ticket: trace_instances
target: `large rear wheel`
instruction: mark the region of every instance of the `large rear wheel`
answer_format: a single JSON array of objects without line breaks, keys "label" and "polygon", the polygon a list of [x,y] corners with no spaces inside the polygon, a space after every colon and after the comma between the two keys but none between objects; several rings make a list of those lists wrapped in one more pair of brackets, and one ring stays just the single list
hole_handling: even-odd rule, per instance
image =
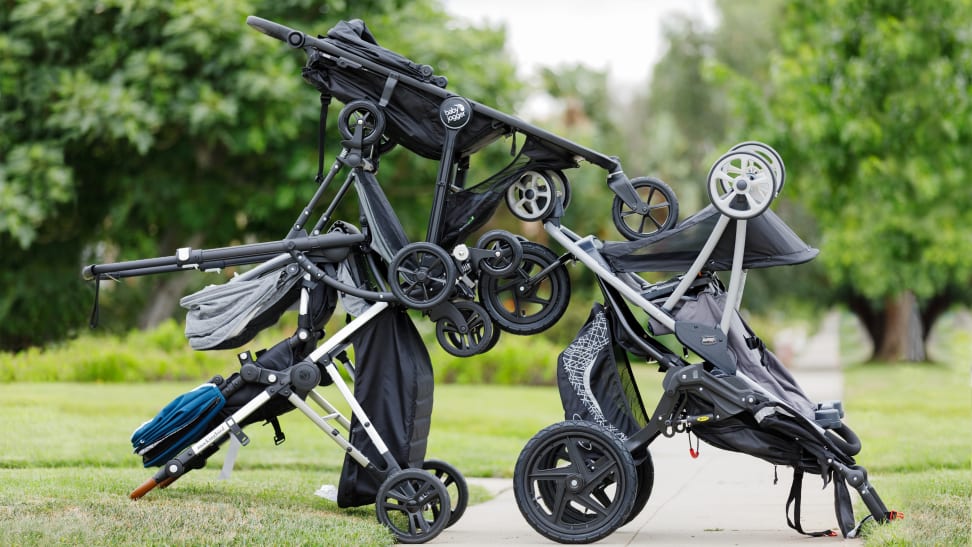
[{"label": "large rear wheel", "polygon": [[600,425],[584,421],[565,421],[544,428],[526,444],[518,459],[514,471],[514,493],[519,508],[525,519],[537,532],[551,540],[563,543],[589,543],[603,539],[625,523],[632,509],[638,489],[638,474],[631,455],[614,435]]},{"label": "large rear wheel", "polygon": [[519,264],[511,273],[501,276],[494,276],[484,273],[479,279],[479,294],[481,302],[489,314],[501,329],[517,335],[527,335],[541,332],[549,328],[559,320],[569,305],[570,283],[568,272],[555,253],[543,245],[531,242],[522,242],[522,258]]}]

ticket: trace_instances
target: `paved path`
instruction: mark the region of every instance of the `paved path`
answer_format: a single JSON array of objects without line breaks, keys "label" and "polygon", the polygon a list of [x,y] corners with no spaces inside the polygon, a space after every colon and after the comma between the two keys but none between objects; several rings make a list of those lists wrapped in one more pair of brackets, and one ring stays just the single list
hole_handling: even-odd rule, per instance
[{"label": "paved path", "polygon": [[[598,545],[649,544],[655,546],[696,545],[729,545],[834,544],[842,540],[834,538],[809,538],[787,528],[785,506],[792,475],[790,468],[778,467],[779,483],[774,485],[774,466],[751,456],[723,451],[703,444],[699,459],[689,457],[686,435],[678,435],[672,439],[660,438],[650,445],[656,474],[652,495],[642,513],[631,522],[603,540]],[[472,479],[497,493],[495,499],[468,508],[461,520],[429,543],[439,545],[556,545],[532,529],[520,514],[515,501],[511,481],[507,479]],[[804,482],[803,516],[804,530],[836,528],[833,504],[833,488],[822,490],[819,476],[807,475]],[[843,389],[842,377],[838,366],[818,366],[796,369],[794,373],[805,392],[814,400],[841,399]]]}]

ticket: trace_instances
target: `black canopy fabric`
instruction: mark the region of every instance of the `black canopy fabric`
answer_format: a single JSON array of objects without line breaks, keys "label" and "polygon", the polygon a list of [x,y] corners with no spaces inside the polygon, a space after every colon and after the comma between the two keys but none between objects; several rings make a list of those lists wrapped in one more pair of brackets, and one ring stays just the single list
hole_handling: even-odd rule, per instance
[{"label": "black canopy fabric", "polygon": [[[394,459],[402,468],[421,467],[424,460],[430,428],[434,391],[434,378],[430,358],[420,334],[404,308],[392,307],[383,311],[353,335],[355,362],[354,395]],[[340,508],[374,504],[380,486],[374,476],[355,462],[350,456],[346,456],[338,488],[337,502]],[[370,440],[358,415],[354,414],[351,421],[350,443],[362,451],[379,469],[385,466],[384,460]]]},{"label": "black canopy fabric", "polygon": [[[380,65],[377,69],[366,68],[353,60],[316,53],[311,55],[303,71],[304,79],[323,93],[336,98],[346,104],[355,100],[369,100],[382,106],[386,121],[385,135],[398,144],[426,158],[436,160],[441,159],[446,130],[439,116],[439,107],[444,98],[442,90],[446,85],[446,78],[434,75],[431,66],[422,65],[379,45],[362,20],[340,21],[323,37],[324,41],[352,56]],[[484,116],[473,115],[467,125],[458,133],[455,148],[456,157],[469,155],[512,131],[510,127]],[[410,77],[414,83],[401,80],[400,76]]]},{"label": "black canopy fabric", "polygon": [[[615,270],[621,272],[684,272],[694,263],[721,215],[713,206],[709,205],[673,228],[643,239],[627,242],[605,242],[600,252]],[[748,220],[743,268],[748,269],[763,268],[804,263],[816,257],[819,251],[807,244],[789,228],[784,221],[770,209],[759,216]],[[731,219],[703,269],[710,271],[726,271],[731,269],[736,236],[736,221]]]}]

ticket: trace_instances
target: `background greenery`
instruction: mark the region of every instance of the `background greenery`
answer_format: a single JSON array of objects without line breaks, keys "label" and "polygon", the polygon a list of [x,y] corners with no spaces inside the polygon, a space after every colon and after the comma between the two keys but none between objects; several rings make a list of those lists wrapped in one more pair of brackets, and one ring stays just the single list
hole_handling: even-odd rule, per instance
[{"label": "background greenery", "polygon": [[[256,14],[310,31],[324,32],[339,20],[362,16],[383,45],[432,66],[450,79],[450,89],[507,112],[519,113],[528,94],[546,93],[560,107],[538,125],[623,160],[629,175],[658,175],[676,190],[685,217],[706,204],[705,179],[710,165],[737,140],[762,139],[780,149],[787,164],[788,183],[774,208],[809,242],[823,249],[822,258],[807,266],[752,275],[747,306],[759,313],[786,305],[819,310],[839,304],[859,315],[881,360],[925,360],[924,345],[938,317],[952,307],[972,301],[972,250],[965,155],[972,135],[968,86],[972,72],[970,0],[921,3],[833,0],[814,2],[769,0],[715,1],[720,18],[712,29],[686,17],[672,17],[664,32],[669,47],[647,83],[634,90],[615,89],[606,74],[580,65],[549,67],[529,82],[518,80],[503,28],[455,22],[435,0],[284,1],[222,0],[207,3],[111,0],[2,0],[0,11],[0,251],[7,257],[0,269],[0,350],[19,351],[74,336],[85,323],[92,295],[77,273],[88,263],[168,255],[180,246],[211,247],[282,237],[315,188],[318,94],[299,79],[303,56],[245,26],[245,16]],[[177,314],[176,300],[203,283],[202,276],[172,275],[129,280],[102,291],[103,327],[115,332],[158,324]],[[398,148],[383,159],[379,179],[412,238],[424,235],[436,165]],[[608,214],[612,196],[604,190],[604,172],[588,167],[570,173],[575,199],[564,220],[576,231],[616,240]],[[473,180],[483,179],[507,162],[509,143],[501,141],[473,158]],[[545,243],[543,231],[500,212],[488,228],[503,227]],[[355,219],[357,206],[351,198],[336,217]],[[574,290],[589,301],[590,277],[582,277]],[[339,149],[330,115],[328,157]]]}]

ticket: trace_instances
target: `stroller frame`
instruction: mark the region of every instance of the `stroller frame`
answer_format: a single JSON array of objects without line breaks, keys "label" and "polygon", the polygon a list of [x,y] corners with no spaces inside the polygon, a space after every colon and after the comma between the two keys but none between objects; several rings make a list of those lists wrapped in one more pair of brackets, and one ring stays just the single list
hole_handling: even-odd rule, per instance
[{"label": "stroller frame", "polygon": [[[322,235],[302,236],[280,241],[204,250],[181,248],[172,256],[87,266],[83,271],[84,278],[96,281],[196,269],[204,270],[262,262],[257,266],[237,276],[238,280],[252,279],[289,264],[296,264],[303,272],[299,300],[298,330],[287,342],[293,347],[309,343],[317,345],[298,362],[283,370],[269,370],[256,364],[249,351],[239,352],[240,374],[232,381],[218,381],[221,392],[228,398],[245,384],[267,386],[263,390],[173,458],[129,495],[134,501],[157,487],[165,488],[190,470],[202,468],[223,442],[233,438],[244,447],[249,441],[240,424],[274,399],[285,399],[330,438],[380,486],[375,506],[378,518],[402,543],[419,543],[429,541],[461,517],[468,499],[468,489],[460,472],[444,461],[424,460],[423,469],[405,468],[397,462],[366,412],[342,376],[334,360],[340,360],[353,381],[356,371],[344,353],[351,343],[351,336],[397,302],[390,292],[353,286],[339,280],[333,265],[353,254],[364,259],[373,279],[381,283],[378,267],[366,245],[367,237],[360,233],[330,232]],[[316,344],[310,318],[310,291],[317,284],[371,302],[368,308],[333,335]],[[378,461],[371,459],[350,441],[352,422],[320,393],[315,387],[334,383],[380,457]],[[326,413],[320,415],[304,398],[308,398]],[[231,451],[226,466],[231,468],[235,457]],[[279,444],[282,436],[274,439]]]},{"label": "stroller frame", "polygon": [[[604,298],[604,308],[622,334],[608,334],[624,351],[657,363],[663,375],[663,394],[639,430],[627,435],[619,432],[599,408],[588,417],[570,419],[542,430],[523,448],[513,477],[516,498],[522,514],[536,531],[548,538],[563,543],[588,543],[605,537],[640,513],[650,494],[653,473],[649,445],[662,434],[667,437],[741,416],[755,416],[754,427],[769,427],[799,447],[803,462],[775,462],[795,467],[794,482],[787,505],[787,522],[798,532],[813,535],[834,535],[831,531],[805,533],[800,524],[800,484],[805,468],[835,483],[835,508],[842,535],[854,538],[862,524],[855,525],[846,484],[856,489],[869,512],[867,518],[882,523],[901,517],[897,511],[889,511],[869,481],[866,470],[851,458],[860,450],[860,440],[841,420],[844,410],[839,400],[818,404],[812,420],[748,376],[731,357],[728,342],[731,324],[736,323],[747,271],[743,267],[748,220],[723,211],[695,259],[684,276],[652,285],[632,271],[615,271],[600,251],[602,243],[593,236],[579,236],[553,217],[544,222],[545,231],[568,252],[560,261],[579,260],[595,274]],[[731,221],[736,221],[731,266],[731,277],[722,313],[715,325],[678,320],[673,313],[681,299],[708,276],[706,266]],[[626,302],[644,311],[656,323],[674,334],[679,343],[703,359],[692,364],[649,335],[633,316]],[[701,412],[693,402],[700,400],[707,404]],[[795,502],[795,516],[791,521],[788,508]],[[586,468],[574,464],[584,459]]]}]

